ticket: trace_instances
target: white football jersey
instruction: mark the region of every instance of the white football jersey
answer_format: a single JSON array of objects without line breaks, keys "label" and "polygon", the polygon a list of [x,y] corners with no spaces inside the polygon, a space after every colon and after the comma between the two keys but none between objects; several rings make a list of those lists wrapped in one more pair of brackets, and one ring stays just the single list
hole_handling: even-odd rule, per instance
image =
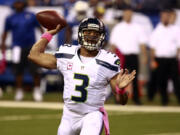
[{"label": "white football jersey", "polygon": [[80,47],[81,46],[76,46],[65,44],[65,45],[61,46],[59,50],[60,51],[57,51],[55,55],[57,59],[57,69],[60,70],[64,77],[64,90],[63,97],[65,105],[69,110],[82,114],[88,113],[97,110],[104,105],[105,98],[106,94],[106,87],[112,77],[116,75],[120,70],[120,65],[119,67],[120,62],[118,57],[116,55],[106,51],[102,49],[99,51],[98,55],[88,62],[86,63],[82,63],[80,59],[78,51]]}]

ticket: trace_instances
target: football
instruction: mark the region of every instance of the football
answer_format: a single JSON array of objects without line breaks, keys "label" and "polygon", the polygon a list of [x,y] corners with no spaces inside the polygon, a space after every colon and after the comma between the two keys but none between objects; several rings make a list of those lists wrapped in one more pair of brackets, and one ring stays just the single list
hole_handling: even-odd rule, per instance
[{"label": "football", "polygon": [[67,23],[63,16],[56,12],[57,11],[51,10],[43,10],[45,11],[41,11],[36,14],[36,17],[39,23],[44,27],[49,30],[55,29],[58,24],[62,25],[61,26],[61,29],[65,27],[66,27]]}]

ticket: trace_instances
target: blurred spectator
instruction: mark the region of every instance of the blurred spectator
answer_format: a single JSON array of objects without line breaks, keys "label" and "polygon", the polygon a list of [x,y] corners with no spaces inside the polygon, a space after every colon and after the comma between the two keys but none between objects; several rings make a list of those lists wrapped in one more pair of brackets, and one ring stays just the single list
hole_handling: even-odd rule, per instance
[{"label": "blurred spectator", "polygon": [[122,15],[121,17],[122,13],[122,10],[121,12],[122,8],[127,4],[123,1],[125,0],[114,0],[116,1],[111,2],[113,1],[109,1],[105,2],[105,6],[106,10],[104,17],[105,20],[110,30],[111,31],[115,24],[116,24],[120,21],[122,20]]},{"label": "blurred spectator", "polygon": [[23,99],[24,95],[23,88],[23,77],[25,69],[28,68],[34,79],[34,91],[33,96],[35,101],[41,101],[42,99],[42,94],[39,88],[40,78],[40,76],[39,71],[37,66],[29,61],[28,62],[27,56],[31,48],[35,41],[35,28],[39,28],[42,31],[36,19],[34,14],[25,10],[26,4],[23,0],[16,0],[13,5],[14,12],[6,18],[4,31],[2,35],[1,49],[4,50],[6,49],[6,45],[5,45],[8,34],[8,32],[12,32],[12,59],[14,66],[16,81],[16,91],[15,100],[19,101]]},{"label": "blurred spectator", "polygon": [[28,7],[32,7],[37,6],[37,1],[35,0],[27,0],[27,3]]},{"label": "blurred spectator", "polygon": [[99,0],[90,0],[88,1],[89,7],[89,9],[87,11],[87,16],[89,17],[93,17],[94,15],[95,8],[98,6],[99,2]]},{"label": "blurred spectator", "polygon": [[15,0],[0,0],[0,4],[5,5],[11,6]]},{"label": "blurred spectator", "polygon": [[[176,30],[179,31],[180,34],[180,26],[176,24],[177,16],[177,14],[175,10],[172,10],[170,14],[170,19],[169,17],[170,21],[170,24],[174,27],[175,27]],[[178,55],[178,64],[179,74],[179,78],[180,76],[180,55]],[[179,79],[179,81],[180,81],[180,80]]]},{"label": "blurred spectator", "polygon": [[180,0],[177,0],[177,5],[176,3],[178,9],[179,7],[180,9]]},{"label": "blurred spectator", "polygon": [[53,1],[51,0],[39,0],[39,5],[42,6],[53,6]]},{"label": "blurred spectator", "polygon": [[74,6],[74,7],[67,17],[68,25],[68,27],[66,29],[66,36],[65,43],[72,43],[74,45],[78,45],[78,40],[77,42],[78,36],[78,28],[79,24],[81,21],[82,20],[87,17],[87,10],[89,7],[87,2],[83,1],[77,1]]},{"label": "blurred spectator", "polygon": [[70,13],[71,15],[70,11],[71,12],[73,8],[76,1],[77,0],[68,0],[64,2],[62,6],[64,7],[64,16],[67,17]]},{"label": "blurred spectator", "polygon": [[157,93],[158,89],[157,85],[158,87],[157,76],[157,65],[158,67],[157,63],[154,63],[150,62],[150,66],[149,69],[150,67],[149,72],[149,79],[147,87],[147,96],[149,101],[153,101],[154,98],[156,93]]},{"label": "blurred spectator", "polygon": [[178,30],[179,28],[180,27],[175,25],[177,24],[174,23],[176,23],[177,15],[175,10],[170,10],[170,14],[169,21],[170,25],[172,25],[177,27]]},{"label": "blurred spectator", "polygon": [[[171,12],[170,12],[170,18],[169,18],[169,22],[171,26],[173,26],[178,31],[178,33],[180,33],[180,26],[176,24],[176,21],[177,21],[177,13],[176,13],[176,10],[171,10]],[[180,55],[177,56],[178,59],[178,71],[179,71],[179,78],[180,78]],[[180,53],[179,54],[180,54]],[[179,81],[180,81],[180,80]],[[180,83],[180,82],[179,83]]]},{"label": "blurred spectator", "polygon": [[106,32],[105,41],[103,47],[103,48],[107,48],[109,39],[109,31],[108,24],[107,26],[105,19],[104,21],[105,8],[103,6],[99,5],[95,7],[94,12],[94,17],[95,17],[102,21],[105,25]]},{"label": "blurred spectator", "polygon": [[178,75],[178,64],[177,57],[180,53],[180,45],[180,41],[179,37],[180,33],[178,30],[172,23],[174,23],[174,20],[171,15],[172,14],[170,9],[165,9],[161,11],[161,21],[158,25],[153,32],[150,40],[151,54],[151,66],[152,70],[155,69],[157,70],[157,80],[158,90],[160,90],[161,97],[161,101],[162,105],[167,105],[169,102],[168,93],[167,91],[168,79],[172,79],[174,87],[174,91],[177,97],[179,104],[180,102],[180,87]]},{"label": "blurred spectator", "polygon": [[57,6],[63,6],[65,2],[69,1],[67,0],[53,0],[54,5]]},{"label": "blurred spectator", "polygon": [[97,6],[99,1],[97,0],[89,0],[89,6],[92,7],[96,7]]},{"label": "blurred spectator", "polygon": [[166,7],[167,8],[168,7],[172,7],[170,8],[174,7],[173,8],[177,6],[177,0],[161,0],[163,1],[155,0],[142,0],[142,5],[141,3],[142,7],[141,5],[142,8],[140,9],[144,10],[148,11],[146,10],[151,11],[160,10]]},{"label": "blurred spectator", "polygon": [[[0,60],[0,75],[4,73],[6,69],[6,62],[5,57],[5,53],[6,52],[2,51],[2,58]],[[0,87],[0,99],[3,95],[3,90],[1,86]]]},{"label": "blurred spectator", "polygon": [[137,10],[142,8],[142,4],[144,0],[131,0],[131,6]]},{"label": "blurred spectator", "polygon": [[124,0],[115,0],[113,4],[113,7],[116,9],[122,9],[126,6],[128,5],[126,1]]},{"label": "blurred spectator", "polygon": [[[127,6],[124,10],[123,13],[123,21],[114,26],[114,27],[112,30],[110,37],[110,43],[112,44],[111,48],[114,53],[116,49],[116,48],[124,55],[125,59],[124,68],[127,68],[131,73],[132,69],[135,69],[136,71],[138,76],[139,70],[138,65],[139,65],[138,56],[140,53],[140,51],[142,51],[144,60],[144,64],[146,64],[147,57],[146,54],[146,47],[145,45],[147,41],[147,39],[146,35],[143,30],[138,24],[132,23],[132,18],[133,12],[132,8]],[[133,100],[137,105],[141,105],[141,102],[139,96],[140,94],[138,88],[138,78],[136,77],[133,82]]]}]

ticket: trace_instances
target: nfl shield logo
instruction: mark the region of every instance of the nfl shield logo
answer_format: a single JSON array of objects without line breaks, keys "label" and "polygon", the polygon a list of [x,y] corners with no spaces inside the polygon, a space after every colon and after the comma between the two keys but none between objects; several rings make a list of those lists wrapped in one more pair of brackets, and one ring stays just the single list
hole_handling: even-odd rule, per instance
[{"label": "nfl shield logo", "polygon": [[67,70],[72,70],[73,64],[74,63],[68,63],[67,66]]}]

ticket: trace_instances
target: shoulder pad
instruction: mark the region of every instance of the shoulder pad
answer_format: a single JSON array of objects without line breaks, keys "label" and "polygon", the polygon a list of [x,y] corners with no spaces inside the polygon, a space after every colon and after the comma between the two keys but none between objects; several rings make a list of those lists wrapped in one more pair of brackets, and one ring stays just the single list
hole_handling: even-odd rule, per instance
[{"label": "shoulder pad", "polygon": [[75,55],[76,51],[79,47],[79,46],[72,45],[68,44],[63,44],[65,45],[61,45],[59,48],[59,49],[55,54],[56,58],[69,58],[69,59],[73,57]]},{"label": "shoulder pad", "polygon": [[58,52],[61,53],[75,54],[76,50],[76,49],[79,47],[74,45],[68,44],[63,44],[65,45],[61,45],[59,48]]},{"label": "shoulder pad", "polygon": [[115,54],[111,52],[109,52],[105,50],[101,50],[101,53],[100,54],[96,59],[97,64],[99,64],[103,66],[112,70],[116,70],[114,71],[118,70],[119,66],[120,68],[120,61],[119,57]]},{"label": "shoulder pad", "polygon": [[99,56],[100,59],[105,61],[113,65],[120,65],[120,61],[118,56],[116,54],[109,51],[107,51],[102,49],[101,52],[101,54]]}]

